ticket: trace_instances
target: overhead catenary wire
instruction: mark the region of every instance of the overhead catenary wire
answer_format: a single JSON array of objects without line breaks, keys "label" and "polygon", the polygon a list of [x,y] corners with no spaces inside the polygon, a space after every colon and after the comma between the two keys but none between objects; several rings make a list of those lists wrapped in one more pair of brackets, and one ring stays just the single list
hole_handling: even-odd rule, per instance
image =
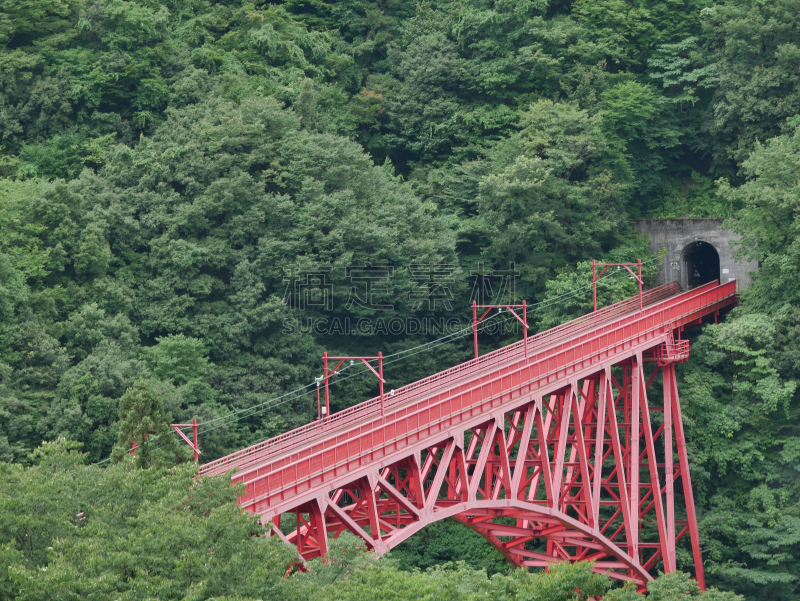
[{"label": "overhead catenary wire", "polygon": [[[316,385],[316,381],[281,396],[250,407],[241,409],[234,413],[219,417],[197,425],[207,425],[221,421],[224,423],[201,431],[197,435],[209,432],[282,405],[293,400],[299,400],[311,394],[316,390],[305,390]],[[389,364],[452,342],[451,338],[463,337],[472,333],[472,325],[457,332],[452,333],[435,340],[385,357],[390,358],[406,353],[411,353],[404,357],[399,357],[392,361],[385,362],[384,365]],[[535,312],[567,297],[574,297],[588,287],[584,286],[572,291],[535,304],[535,307],[531,313]],[[338,383],[348,379],[369,372],[364,369],[359,371],[331,381],[331,383]],[[498,318],[498,313],[485,320],[479,328],[479,332],[493,325],[490,320]],[[615,277],[622,273],[614,272],[599,279],[598,283]],[[242,415],[236,419],[229,419],[234,415]],[[510,316],[506,315],[503,320],[510,321]],[[339,370],[340,373],[349,367],[349,365]]]},{"label": "overhead catenary wire", "polygon": [[[209,432],[282,405],[293,400],[299,400],[315,392],[315,390],[308,390],[300,394],[297,393],[316,385],[316,381],[310,384],[260,404],[239,410],[235,414],[248,413],[236,419],[229,419],[233,414],[229,414],[197,425],[207,425],[223,420],[222,424],[200,431],[198,435]],[[384,359],[396,357],[393,361],[385,361],[383,365],[387,365],[447,344],[459,337],[463,337],[472,333],[473,329],[471,324],[461,330],[417,346],[385,356]],[[531,313],[538,311],[556,302],[577,296],[592,285],[580,287],[568,292],[532,305],[533,309]],[[330,380],[330,384],[343,382],[348,379],[368,372],[370,370],[364,369],[334,380]],[[615,272],[596,280],[600,283],[607,284],[609,280],[618,276],[624,276],[622,272]],[[483,322],[478,331],[482,331],[495,324],[490,322],[501,314],[495,314]],[[505,323],[512,318],[508,315],[504,315]],[[349,367],[349,365],[337,371],[342,372]],[[660,259],[656,258],[647,263]],[[407,356],[400,357],[403,353]],[[294,395],[292,398],[285,398]]]},{"label": "overhead catenary wire", "polygon": [[[296,390],[261,404],[240,410],[237,413],[255,410],[234,420],[227,420],[231,414],[205,422],[201,425],[205,425],[226,419],[223,424],[198,432],[198,435],[215,430],[245,418],[282,405],[293,400],[300,400],[316,391],[311,390],[279,402],[272,403],[311,386],[315,386],[315,382],[305,387]],[[435,340],[394,354],[385,356],[384,359],[395,357],[394,360],[384,361],[384,366],[450,343],[458,337],[464,337],[472,333],[472,325],[468,327]],[[333,384],[342,382],[350,378],[367,373],[370,370],[364,369],[329,382]],[[486,319],[479,327],[479,332],[497,324],[490,321],[497,318],[500,314],[496,314]],[[512,321],[511,315],[503,315],[503,323]],[[546,306],[539,302],[541,306],[533,311],[538,310]],[[411,353],[401,357],[397,356],[405,353]]]},{"label": "overhead catenary wire", "polygon": [[[572,290],[542,301],[528,305],[528,310],[532,313],[540,309],[567,297],[576,297],[580,291],[593,287],[591,283]],[[460,335],[460,331],[435,340],[419,345],[415,347],[394,353],[390,355],[386,355],[384,359],[390,357],[412,351],[418,348],[436,343],[443,338]],[[619,274],[612,272],[607,275],[597,279],[598,283],[605,279],[614,277]],[[463,328],[464,335],[468,334],[472,332],[472,325]],[[655,258],[642,263],[641,265],[662,259],[656,256]]]},{"label": "overhead catenary wire", "polygon": [[[207,425],[225,419],[224,423],[218,425],[198,432],[198,435],[212,431],[252,416],[277,407],[294,400],[299,400],[317,391],[315,389],[306,391],[291,398],[284,398],[311,386],[316,386],[316,381],[314,383],[271,400],[251,407],[240,410],[238,413],[249,411],[251,412],[236,419],[226,420],[231,414],[205,422],[201,425]],[[439,342],[438,346],[421,345],[415,348],[416,352],[402,357],[397,357],[396,355],[386,356],[396,358],[390,361],[385,361],[384,365],[394,363],[412,356],[452,342],[451,340],[442,340],[454,336],[452,334],[431,342]],[[331,379],[329,383],[334,384],[340,383],[346,380],[370,372],[366,369],[365,369],[343,376],[337,379]],[[510,316],[504,316],[504,321],[510,321]],[[485,328],[491,326],[487,318]],[[344,369],[340,369],[337,373],[344,371]],[[466,335],[459,332],[460,335]],[[472,331],[471,328],[468,333]]]},{"label": "overhead catenary wire", "polygon": [[[300,400],[315,392],[319,381],[315,381],[274,398],[198,424],[198,427],[218,423],[214,427],[203,429],[198,435],[210,432],[285,404],[295,400]],[[383,362],[385,366],[450,343],[473,332],[473,323],[460,330],[422,344],[387,355],[383,358],[393,360]],[[579,296],[582,292],[591,288],[593,284],[588,284],[533,304],[529,305],[529,313],[534,313],[558,302]],[[496,318],[502,314],[498,313],[491,316],[478,326],[478,332],[497,325]],[[612,279],[620,275],[624,277],[624,273],[618,270],[598,278],[596,283],[606,285]],[[368,373],[367,368],[330,381],[330,383],[339,383],[353,377]],[[666,259],[667,255],[643,261],[642,265]],[[111,456],[92,465],[98,466],[111,460]],[[346,371],[352,364],[343,367],[335,372],[336,374]],[[505,314],[503,323],[510,321],[510,315]],[[692,254],[693,250],[685,254]],[[377,360],[370,360],[371,363]]]},{"label": "overhead catenary wire", "polygon": [[[126,454],[130,453],[134,450],[141,447],[151,441],[159,438],[159,435],[156,434],[146,439],[140,444],[130,448],[124,453]],[[85,466],[86,469],[104,464],[111,460],[113,456],[110,456],[100,461],[95,462]]]},{"label": "overhead catenary wire", "polygon": [[[198,426],[207,425],[222,420],[226,420],[231,417],[274,402],[296,394],[308,389],[316,386],[317,382],[315,381],[280,396],[250,407],[244,408],[220,417],[197,424]],[[421,348],[440,341],[445,338],[449,338],[455,335],[461,334],[461,332],[453,333],[440,338],[418,346],[411,349],[407,349],[384,357],[386,359]],[[349,375],[336,381],[341,381],[362,373],[369,371],[365,369],[354,374]],[[335,372],[340,373],[348,369],[352,365],[346,365]],[[312,393],[315,390],[310,390],[298,396],[297,399]],[[373,362],[376,360],[372,360],[368,362]],[[486,326],[482,327],[488,327],[488,322]],[[492,316],[493,318],[497,316]]]}]

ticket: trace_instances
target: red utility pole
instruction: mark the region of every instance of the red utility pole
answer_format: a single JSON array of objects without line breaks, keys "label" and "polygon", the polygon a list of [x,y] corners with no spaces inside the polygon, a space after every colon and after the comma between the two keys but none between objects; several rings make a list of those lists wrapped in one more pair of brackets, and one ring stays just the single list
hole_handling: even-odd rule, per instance
[{"label": "red utility pole", "polygon": [[[478,343],[478,335],[477,326],[488,314],[494,308],[501,309],[505,308],[523,325],[524,353],[526,360],[528,356],[527,343],[527,332],[528,328],[527,319],[527,303],[524,299],[521,305],[477,305],[475,300],[472,303],[473,317],[473,334],[475,359],[479,358]],[[486,310],[480,318],[477,317],[477,308],[486,308]],[[522,317],[520,317],[513,309],[522,307]]]},{"label": "red utility pole", "polygon": [[[358,356],[338,357],[329,357],[326,351],[323,356],[323,367],[324,371],[322,380],[325,384],[325,407],[323,411],[323,415],[330,415],[329,389],[329,380],[337,371],[344,361],[349,359],[352,361],[359,360],[378,378],[379,383],[381,415],[384,415],[385,410],[384,403],[384,388],[385,380],[383,377],[383,357],[382,352],[379,352],[377,357],[362,357]],[[339,361],[332,370],[328,370],[328,360]],[[368,362],[372,360],[378,360],[378,372]]]},{"label": "red utility pole", "polygon": [[[596,263],[594,259],[592,262],[592,273],[593,295],[593,312],[597,312],[597,300],[596,283],[611,266],[624,267],[638,282],[638,290],[639,304],[640,312],[643,308],[643,294],[642,290],[643,284],[641,269],[642,263],[640,258],[636,263],[621,263],[617,264],[605,263]],[[598,276],[596,273],[596,266],[604,266],[603,270]],[[638,266],[638,275],[631,270],[628,266]]]},{"label": "red utility pole", "polygon": [[326,350],[323,354],[323,380],[325,384],[325,406],[322,415],[318,415],[318,419],[319,419],[328,415],[330,411],[329,393],[328,378],[328,355]]},{"label": "red utility pole", "polygon": [[[171,426],[178,434],[194,451],[194,461],[197,462],[201,453],[198,444],[198,426],[197,419],[194,417],[191,424],[171,424]],[[190,441],[186,435],[179,429],[187,427],[191,427],[193,432],[193,441]]]},{"label": "red utility pole", "polygon": [[[135,440],[132,440],[132,447],[130,451],[131,454],[135,455],[139,445]],[[147,432],[143,437],[143,444],[147,437]]]}]

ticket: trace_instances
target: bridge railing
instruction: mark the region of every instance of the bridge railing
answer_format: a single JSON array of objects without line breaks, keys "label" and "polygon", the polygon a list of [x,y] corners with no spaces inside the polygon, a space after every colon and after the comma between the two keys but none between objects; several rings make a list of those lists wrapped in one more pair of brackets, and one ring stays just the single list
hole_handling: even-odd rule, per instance
[{"label": "bridge railing", "polygon": [[[395,406],[417,398],[432,389],[459,379],[466,372],[484,371],[524,354],[524,341],[520,340],[479,357],[402,387],[397,392],[403,391],[402,399],[391,399],[391,405]],[[604,322],[638,310],[638,296],[620,302],[594,313],[585,315],[540,333],[528,337],[529,351],[536,350]],[[643,303],[648,306],[678,292],[679,288],[676,282],[670,282],[644,293]],[[380,401],[377,397],[366,402]]]},{"label": "bridge railing", "polygon": [[528,362],[523,359],[483,376],[477,375],[464,382],[464,386],[448,389],[399,409],[383,419],[379,414],[346,430],[339,430],[336,436],[319,437],[291,454],[247,466],[233,478],[248,487],[239,504],[252,511],[258,505],[273,505],[273,499],[284,500],[286,494],[292,495],[324,482],[324,473],[341,473],[361,465],[364,457],[373,462],[396,448],[400,441],[416,441],[444,430],[467,417],[486,414],[516,395],[566,379],[577,370],[599,364],[611,354],[626,350],[646,340],[651,340],[693,321],[700,316],[729,305],[736,292],[735,283],[720,285],[712,283],[685,293],[676,302],[666,301],[641,312],[626,316],[582,333],[555,346],[542,349]]},{"label": "bridge railing", "polygon": [[689,340],[669,340],[655,348],[654,353],[655,359],[660,363],[682,362],[688,360],[689,356]]},{"label": "bridge railing", "polygon": [[[314,438],[374,416],[380,409],[380,399],[376,397],[331,415],[325,422],[315,421],[275,437],[203,465],[199,470],[199,474],[218,473],[264,460],[290,450],[298,444],[304,444]],[[385,411],[405,404],[447,384],[458,381],[466,373],[478,373],[492,369],[525,353],[523,340],[514,343],[420,380],[396,389],[393,395],[384,396]],[[629,298],[593,313],[582,316],[551,329],[528,337],[529,352],[557,342],[586,329],[638,310],[639,300],[638,296]],[[644,293],[644,305],[651,305],[671,296],[680,291],[677,282],[670,282]]]}]

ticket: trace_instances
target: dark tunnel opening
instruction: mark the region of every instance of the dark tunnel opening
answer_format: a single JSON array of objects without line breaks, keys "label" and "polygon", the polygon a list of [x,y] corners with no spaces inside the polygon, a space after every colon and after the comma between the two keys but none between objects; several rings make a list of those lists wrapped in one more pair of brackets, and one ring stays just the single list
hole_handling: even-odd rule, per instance
[{"label": "dark tunnel opening", "polygon": [[720,263],[719,256],[715,248],[711,244],[700,241],[696,241],[686,246],[683,250],[682,255],[687,282],[688,287],[692,288],[713,281],[719,281],[720,275]]}]

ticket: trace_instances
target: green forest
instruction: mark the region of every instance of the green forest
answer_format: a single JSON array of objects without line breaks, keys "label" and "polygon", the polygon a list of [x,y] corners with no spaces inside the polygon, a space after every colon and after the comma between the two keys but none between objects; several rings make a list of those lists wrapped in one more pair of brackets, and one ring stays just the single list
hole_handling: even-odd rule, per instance
[{"label": "green forest", "polygon": [[[0,599],[429,599],[634,600],[642,597],[577,564],[535,574],[513,570],[481,537],[453,522],[436,523],[380,560],[343,535],[331,551],[333,560],[283,578],[292,552],[235,507],[237,490],[218,477],[197,480],[189,449],[167,425],[199,420],[202,463],[316,420],[321,355],[393,355],[384,370],[388,388],[396,388],[472,357],[471,337],[453,336],[439,344],[446,323],[467,326],[476,291],[532,305],[527,321],[536,332],[592,311],[591,261],[642,262],[651,284],[661,260],[633,227],[636,219],[714,216],[739,235],[738,256],[759,262],[759,270],[724,321],[691,330],[691,360],[679,366],[679,382],[709,591],[701,594],[687,574],[675,573],[651,582],[649,599],[669,601],[697,595],[710,600],[793,601],[800,594],[800,0],[284,0],[0,0]],[[375,378],[343,377],[331,383],[332,412],[377,395]],[[598,302],[605,305],[636,293],[634,280],[614,278],[598,289]],[[519,339],[519,330],[481,333],[482,353]],[[134,458],[127,447],[148,433],[153,439]],[[690,552],[682,549],[678,566],[691,573]],[[432,325],[391,329],[391,323]]]}]

